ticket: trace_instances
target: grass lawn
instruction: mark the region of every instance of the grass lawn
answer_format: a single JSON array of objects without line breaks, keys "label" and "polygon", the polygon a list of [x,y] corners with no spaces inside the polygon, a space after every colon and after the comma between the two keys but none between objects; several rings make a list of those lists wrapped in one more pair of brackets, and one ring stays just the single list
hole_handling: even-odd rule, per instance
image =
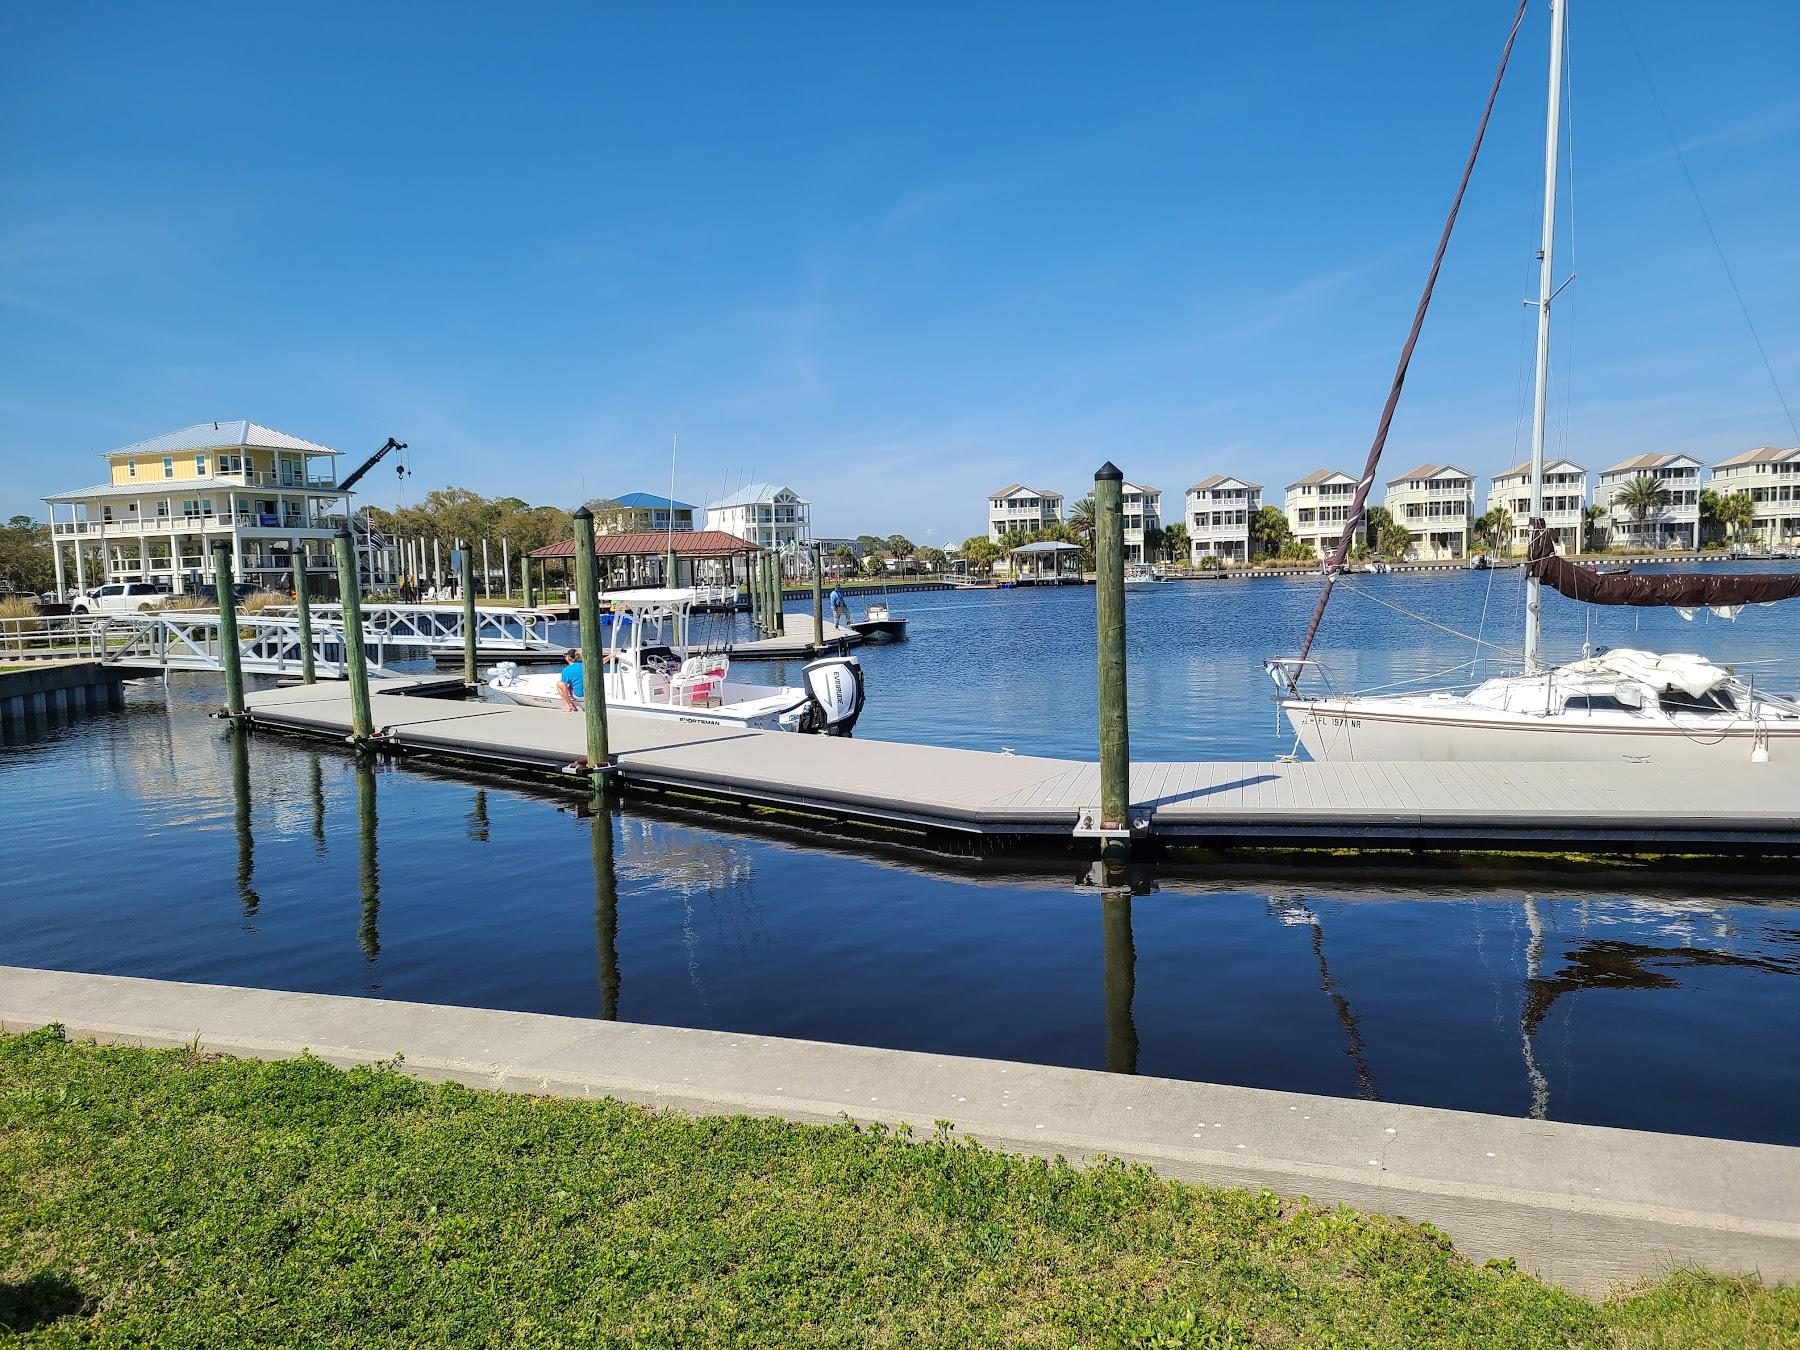
[{"label": "grass lawn", "polygon": [[498,1344],[1114,1346],[1727,1346],[1800,1344],[1800,1294],[1688,1275],[1603,1303],[1571,1297],[1504,1266],[1472,1266],[1430,1228],[1244,1192],[1174,1184],[1120,1164],[1081,1169],[849,1126],[805,1127],[754,1118],[689,1118],[612,1103],[512,1096],[423,1084],[387,1068],[342,1072],[312,1060],[272,1063],[68,1044],[52,1029],[0,1041],[0,1336],[47,1344]]}]

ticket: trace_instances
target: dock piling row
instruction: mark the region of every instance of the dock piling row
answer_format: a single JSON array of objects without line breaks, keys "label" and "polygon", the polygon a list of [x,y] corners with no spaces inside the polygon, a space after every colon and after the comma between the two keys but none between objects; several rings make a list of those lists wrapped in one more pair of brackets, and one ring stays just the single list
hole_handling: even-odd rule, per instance
[{"label": "dock piling row", "polygon": [[234,719],[241,719],[245,713],[244,691],[235,604],[234,581],[230,549],[225,540],[215,540],[212,545],[213,568],[220,613],[220,657],[226,686],[228,715]]},{"label": "dock piling row", "polygon": [[1122,504],[1123,473],[1109,461],[1095,473],[1094,488],[1100,775],[1101,861],[1122,861],[1129,851],[1129,745],[1126,684],[1125,611]]},{"label": "dock piling row", "polygon": [[459,581],[462,603],[464,683],[472,687],[477,683],[476,605],[474,591],[473,547],[467,540],[461,541],[457,554],[459,565]]},{"label": "dock piling row", "polygon": [[584,684],[583,710],[585,719],[587,762],[597,791],[612,769],[608,743],[604,683],[605,677],[598,608],[598,585],[595,551],[595,538],[592,512],[584,505],[574,513],[575,566]]},{"label": "dock piling row", "polygon": [[368,673],[363,638],[361,595],[353,540],[347,527],[341,524],[336,531],[335,544],[340,586],[342,638],[347,678],[350,686],[352,710],[352,741],[359,749],[367,744],[373,732]]},{"label": "dock piling row", "polygon": [[295,601],[301,656],[303,683],[309,685],[316,683],[315,657],[313,646],[310,607],[309,583],[307,578],[305,554],[297,551],[294,556],[293,567]]}]

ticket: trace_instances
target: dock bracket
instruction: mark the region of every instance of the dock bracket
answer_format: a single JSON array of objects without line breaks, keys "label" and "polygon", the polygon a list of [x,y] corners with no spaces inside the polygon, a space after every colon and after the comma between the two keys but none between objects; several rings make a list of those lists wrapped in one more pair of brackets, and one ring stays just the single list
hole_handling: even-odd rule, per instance
[{"label": "dock bracket", "polygon": [[1099,840],[1120,839],[1129,840],[1147,835],[1150,830],[1151,822],[1149,818],[1132,818],[1126,826],[1111,826],[1101,824],[1101,811],[1098,805],[1081,808],[1071,832],[1073,838]]}]

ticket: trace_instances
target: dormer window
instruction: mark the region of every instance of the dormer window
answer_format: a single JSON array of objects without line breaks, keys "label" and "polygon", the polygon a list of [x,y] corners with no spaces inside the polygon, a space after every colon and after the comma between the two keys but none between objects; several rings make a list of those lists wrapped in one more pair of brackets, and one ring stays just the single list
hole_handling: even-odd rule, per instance
[{"label": "dormer window", "polygon": [[135,459],[127,462],[128,478],[136,479],[137,474],[137,467]]},{"label": "dormer window", "polygon": [[174,477],[174,462],[172,457],[165,457],[163,460],[163,475],[166,480]]},{"label": "dormer window", "polygon": [[207,457],[203,454],[196,454],[195,459],[195,471],[197,476],[204,477],[207,475]]}]

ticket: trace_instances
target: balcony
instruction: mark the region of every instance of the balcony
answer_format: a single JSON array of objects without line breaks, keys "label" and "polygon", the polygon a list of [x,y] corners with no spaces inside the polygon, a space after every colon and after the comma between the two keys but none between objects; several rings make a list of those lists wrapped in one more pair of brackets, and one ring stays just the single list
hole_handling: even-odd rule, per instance
[{"label": "balcony", "polygon": [[57,537],[92,537],[134,538],[143,535],[227,532],[234,530],[264,530],[329,536],[336,527],[321,517],[310,519],[297,514],[242,512],[116,519],[111,521],[58,521],[52,528]]}]

